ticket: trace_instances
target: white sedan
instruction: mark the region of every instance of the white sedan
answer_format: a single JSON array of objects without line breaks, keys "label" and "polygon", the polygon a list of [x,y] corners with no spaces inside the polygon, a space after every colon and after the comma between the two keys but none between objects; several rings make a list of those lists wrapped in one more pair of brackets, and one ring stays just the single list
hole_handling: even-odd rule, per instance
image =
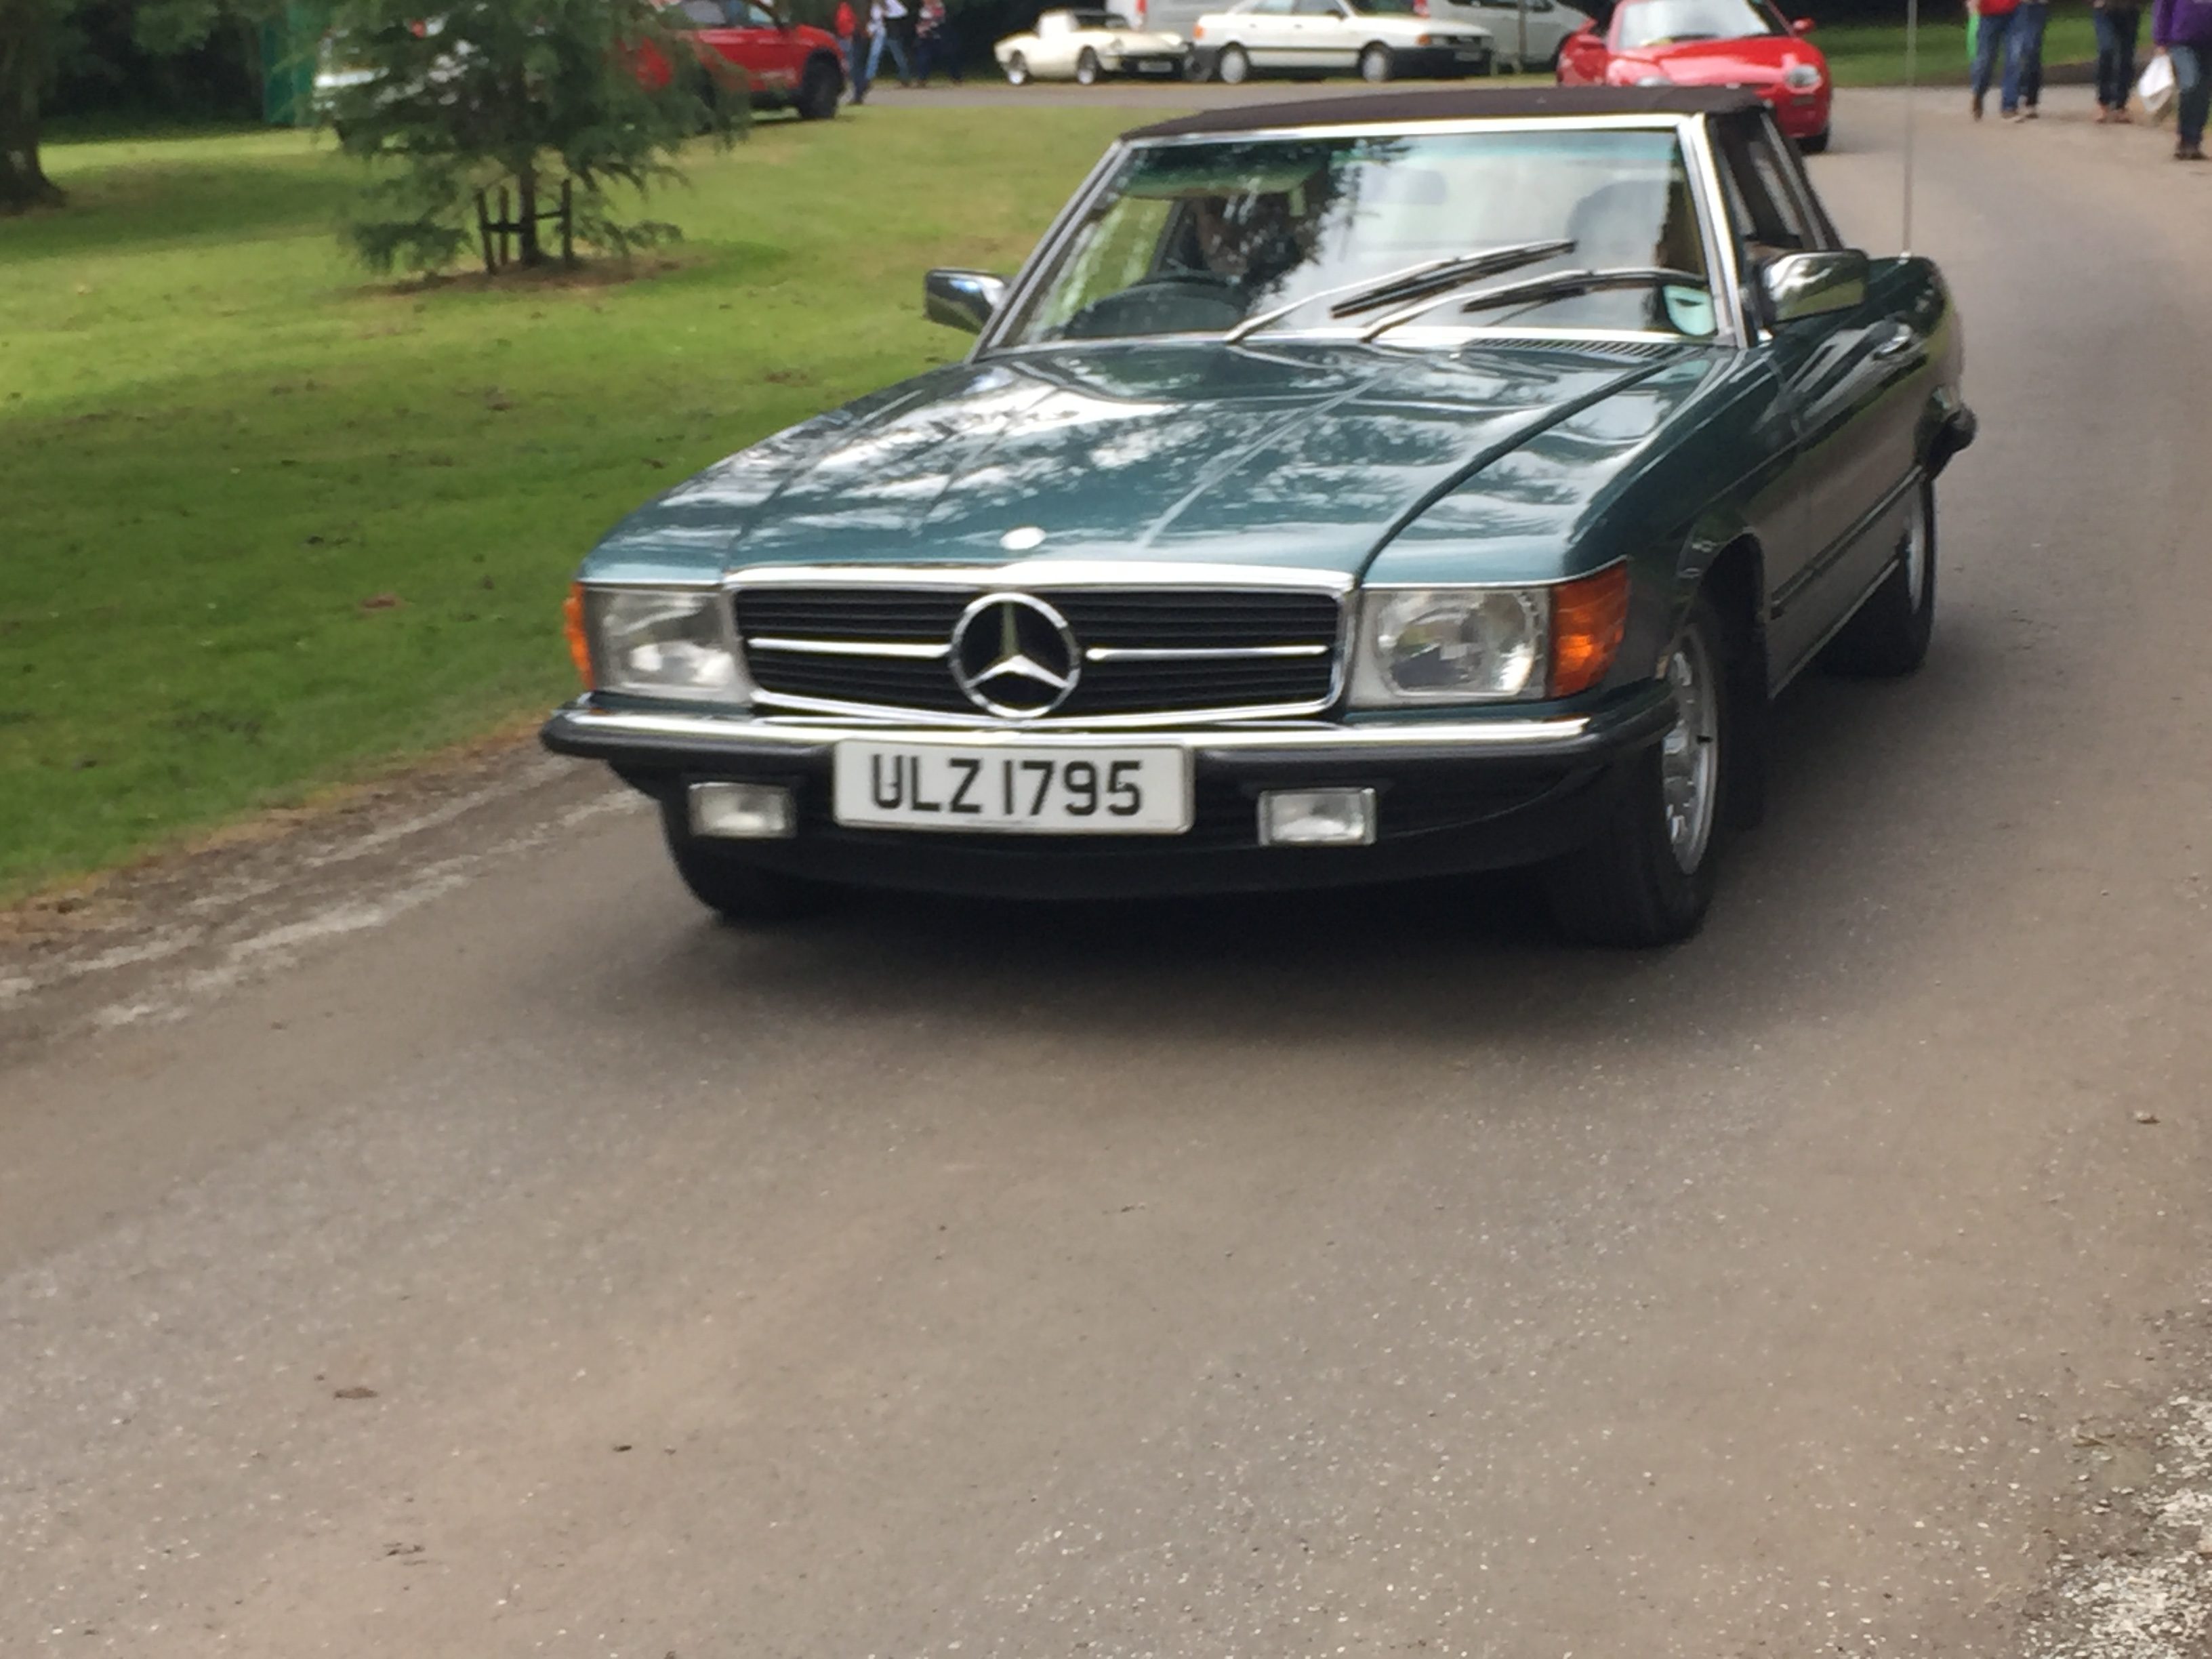
[{"label": "white sedan", "polygon": [[[1549,69],[1556,64],[1563,41],[1594,21],[1589,14],[1557,0],[1429,0],[1429,15],[1435,19],[1480,24],[1493,35],[1500,59],[1517,62],[1517,67]],[[1521,34],[1525,23],[1525,46]]]},{"label": "white sedan", "polygon": [[1227,11],[1205,15],[1193,27],[1193,50],[1222,82],[1239,82],[1259,72],[1323,74],[1356,70],[1364,80],[1376,82],[1403,76],[1485,75],[1492,71],[1494,54],[1493,34],[1478,25],[1444,21],[1416,9],[1420,0],[1244,0]]},{"label": "white sedan", "polygon": [[1034,79],[1070,79],[1088,86],[1107,75],[1125,74],[1172,77],[1182,74],[1188,46],[1178,35],[1137,31],[1120,14],[1106,11],[1059,9],[1041,14],[1034,29],[1002,39],[994,45],[994,54],[1009,82],[1018,87]]}]

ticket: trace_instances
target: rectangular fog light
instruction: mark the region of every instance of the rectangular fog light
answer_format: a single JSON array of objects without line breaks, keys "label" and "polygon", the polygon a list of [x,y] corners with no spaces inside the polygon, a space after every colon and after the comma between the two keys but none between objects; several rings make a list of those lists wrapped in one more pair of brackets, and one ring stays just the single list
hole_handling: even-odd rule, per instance
[{"label": "rectangular fog light", "polygon": [[689,817],[692,831],[698,836],[737,839],[786,839],[796,834],[795,803],[791,790],[783,787],[732,781],[690,783],[688,789]]},{"label": "rectangular fog light", "polygon": [[1258,799],[1258,835],[1262,846],[1341,846],[1372,844],[1376,836],[1376,792],[1371,788],[1327,788],[1262,792]]}]

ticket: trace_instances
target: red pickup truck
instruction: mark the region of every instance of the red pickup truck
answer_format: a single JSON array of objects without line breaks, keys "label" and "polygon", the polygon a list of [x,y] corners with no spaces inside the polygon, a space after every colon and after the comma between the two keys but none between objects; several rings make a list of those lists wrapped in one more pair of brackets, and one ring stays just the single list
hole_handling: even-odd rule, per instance
[{"label": "red pickup truck", "polygon": [[[806,120],[834,117],[842,96],[846,78],[836,38],[820,28],[786,21],[756,0],[678,0],[666,9],[669,22],[693,37],[702,54],[714,52],[743,72],[754,108],[792,108]],[[673,71],[659,53],[649,51],[638,67],[649,85],[665,85]]]}]

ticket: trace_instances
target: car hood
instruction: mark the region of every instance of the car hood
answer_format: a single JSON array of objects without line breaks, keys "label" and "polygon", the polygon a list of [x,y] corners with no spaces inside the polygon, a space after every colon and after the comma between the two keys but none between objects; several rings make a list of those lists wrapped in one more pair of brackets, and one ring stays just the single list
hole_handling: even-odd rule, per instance
[{"label": "car hood", "polygon": [[[1622,453],[1644,441],[1695,389],[1718,354],[1698,344],[1474,344],[1451,353],[1315,344],[1256,349],[1256,343],[1097,347],[986,359],[943,368],[799,426],[711,467],[630,516],[601,543],[586,569],[597,580],[701,579],[739,567],[800,563],[998,563],[1015,559],[1141,561],[1301,568],[1357,577],[1402,527],[1484,470],[1498,532],[1520,534],[1575,512]],[[1583,466],[1497,465],[1558,427],[1601,435],[1576,450]]]},{"label": "car hood", "polygon": [[1826,72],[1825,60],[1818,50],[1796,35],[1775,35],[1698,41],[1644,47],[1622,53],[1617,61],[1620,64],[1650,65],[1665,73],[1671,82],[1688,85],[1721,85],[1778,81],[1790,66],[1802,61]]}]

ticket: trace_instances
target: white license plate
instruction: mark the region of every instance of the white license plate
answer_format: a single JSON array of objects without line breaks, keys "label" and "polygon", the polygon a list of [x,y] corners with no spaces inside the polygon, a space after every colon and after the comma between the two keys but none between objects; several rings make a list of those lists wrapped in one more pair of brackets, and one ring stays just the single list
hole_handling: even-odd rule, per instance
[{"label": "white license plate", "polygon": [[1158,61],[1140,61],[1137,66],[1139,74],[1164,75],[1172,73],[1176,66],[1170,63]]},{"label": "white license plate", "polygon": [[833,814],[842,826],[914,830],[1078,835],[1183,833],[1191,824],[1191,788],[1188,756],[1180,748],[845,742],[836,744],[833,758]]}]

